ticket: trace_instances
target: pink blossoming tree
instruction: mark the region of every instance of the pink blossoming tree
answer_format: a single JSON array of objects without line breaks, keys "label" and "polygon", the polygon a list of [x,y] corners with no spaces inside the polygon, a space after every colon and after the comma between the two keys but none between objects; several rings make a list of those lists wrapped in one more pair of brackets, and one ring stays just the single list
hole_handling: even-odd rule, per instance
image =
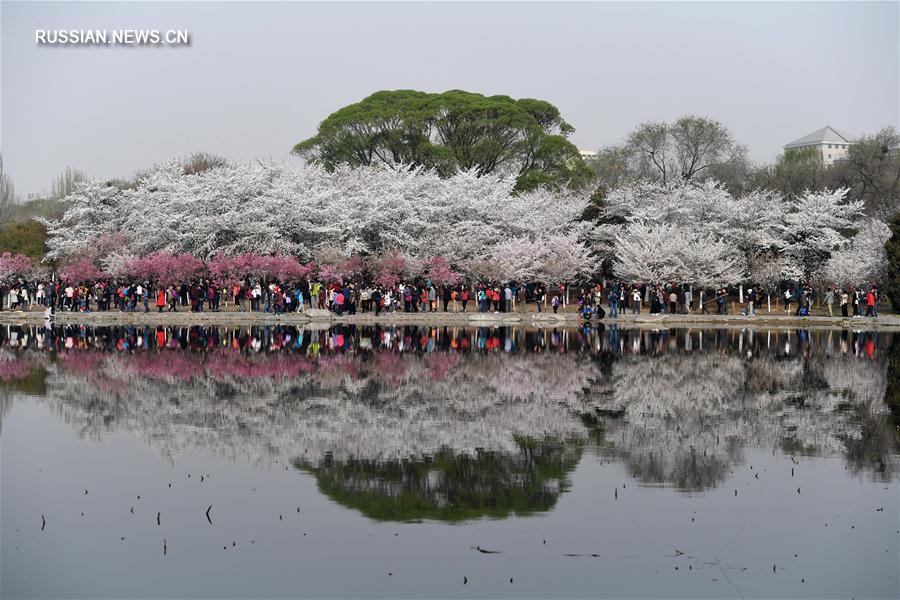
[{"label": "pink blossoming tree", "polygon": [[28,257],[21,254],[13,254],[5,252],[0,255],[0,281],[8,281],[18,276],[26,276],[33,268],[32,262]]}]

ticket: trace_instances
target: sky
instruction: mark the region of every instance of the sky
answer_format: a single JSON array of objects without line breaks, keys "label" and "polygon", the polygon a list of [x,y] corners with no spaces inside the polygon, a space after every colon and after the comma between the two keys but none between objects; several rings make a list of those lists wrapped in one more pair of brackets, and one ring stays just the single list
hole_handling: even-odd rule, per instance
[{"label": "sky", "polygon": [[[774,160],[787,143],[828,124],[854,135],[871,133],[900,121],[900,47],[898,2],[691,2],[365,3],[125,2],[4,2],[0,6],[0,138],[4,167],[21,195],[49,190],[51,180],[68,166],[100,178],[125,177],[160,162],[202,150],[240,161],[261,158],[290,159],[293,144],[314,134],[318,123],[332,112],[381,89],[415,89],[436,92],[452,89],[544,99],[554,103],[576,130],[570,138],[579,148],[593,150],[619,142],[639,123],[697,113],[724,122],[757,162]],[[189,29],[190,46],[122,47],[38,46],[34,29]]]}]

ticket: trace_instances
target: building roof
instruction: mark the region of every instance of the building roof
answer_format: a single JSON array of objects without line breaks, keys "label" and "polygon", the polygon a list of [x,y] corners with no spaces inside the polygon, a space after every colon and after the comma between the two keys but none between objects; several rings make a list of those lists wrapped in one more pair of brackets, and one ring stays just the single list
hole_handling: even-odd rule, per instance
[{"label": "building roof", "polygon": [[797,148],[828,143],[850,144],[854,143],[853,137],[844,133],[838,131],[831,127],[827,126],[800,138],[784,146],[784,149]]}]

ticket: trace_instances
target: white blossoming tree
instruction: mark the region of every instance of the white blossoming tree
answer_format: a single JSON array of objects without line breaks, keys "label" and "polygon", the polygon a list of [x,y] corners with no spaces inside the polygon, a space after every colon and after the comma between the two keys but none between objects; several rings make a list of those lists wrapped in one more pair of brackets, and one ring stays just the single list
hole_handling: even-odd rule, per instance
[{"label": "white blossoming tree", "polygon": [[[589,227],[575,222],[587,206],[587,197],[541,189],[513,196],[513,178],[480,177],[464,171],[446,179],[426,170],[395,170],[384,167],[338,168],[331,173],[318,166],[290,167],[277,161],[250,165],[227,163],[187,176],[175,162],[155,167],[127,191],[95,181],[82,184],[69,199],[71,206],[59,221],[48,223],[48,259],[72,260],[105,239],[115,237],[117,244],[110,250],[122,257],[139,257],[159,252],[175,255],[189,254],[208,262],[218,255],[233,256],[248,254],[291,256],[313,262],[336,247],[345,255],[377,256],[397,250],[418,263],[442,255],[453,269],[483,263],[486,257],[496,258],[495,247],[515,240],[531,240],[553,250],[558,259],[543,262],[541,277],[577,277],[583,267],[573,266],[575,256],[587,265],[587,249],[578,240],[589,235]],[[101,259],[119,271],[123,260],[103,257],[94,261],[101,267]],[[526,272],[530,266],[517,263],[507,272]],[[576,244],[563,253],[562,244]]]},{"label": "white blossoming tree", "polygon": [[884,274],[887,264],[885,244],[892,234],[888,225],[878,219],[868,219],[862,224],[854,237],[846,241],[839,249],[835,251],[826,263],[823,270],[823,278],[826,283],[832,283],[840,287],[851,285],[870,285],[879,282]]},{"label": "white blossoming tree", "polygon": [[616,274],[627,279],[653,282],[682,281],[703,286],[713,286],[737,283],[746,277],[752,260],[772,250],[778,244],[780,231],[777,227],[784,213],[784,205],[780,196],[760,190],[735,198],[713,180],[699,184],[680,182],[667,185],[651,182],[637,182],[612,191],[607,198],[601,217],[606,224],[597,228],[598,251],[612,260]]},{"label": "white blossoming tree", "polygon": [[845,202],[848,189],[840,189],[835,191],[812,192],[808,191],[797,198],[778,226],[781,234],[780,248],[787,261],[785,276],[792,277],[801,276],[806,280],[811,280],[814,276],[822,273],[827,262],[834,253],[845,246],[846,238],[843,231],[855,228],[862,212],[863,202]]}]

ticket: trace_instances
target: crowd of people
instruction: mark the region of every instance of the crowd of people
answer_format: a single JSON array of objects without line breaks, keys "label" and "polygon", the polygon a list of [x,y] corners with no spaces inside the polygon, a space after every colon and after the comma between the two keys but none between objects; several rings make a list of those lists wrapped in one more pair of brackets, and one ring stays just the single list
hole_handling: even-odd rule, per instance
[{"label": "crowd of people", "polygon": [[[151,282],[122,282],[111,280],[75,283],[69,281],[35,282],[19,280],[10,285],[0,286],[0,309],[27,310],[34,306],[70,311],[111,311],[174,312],[185,310],[196,312],[230,310],[284,314],[316,309],[329,310],[339,316],[345,314],[395,312],[415,313],[440,312],[528,312],[531,304],[536,312],[557,311],[570,305],[584,318],[638,314],[728,314],[731,294],[725,287],[712,290],[681,284],[652,285],[605,281],[586,287],[549,287],[533,283],[475,284],[437,285],[429,281],[382,286],[350,282],[328,283],[306,280],[287,282],[252,280],[248,277],[232,285],[218,285],[205,278],[177,285],[157,285]],[[787,283],[777,290],[766,291],[751,287],[739,293],[742,315],[755,316],[764,300],[770,311],[772,299],[783,301],[784,312],[807,317],[816,304],[816,292],[812,286]],[[840,290],[833,286],[827,288],[820,303],[829,316],[834,316],[834,304],[839,306],[842,317],[877,316],[878,288],[872,285],[868,290],[852,286]]]}]

